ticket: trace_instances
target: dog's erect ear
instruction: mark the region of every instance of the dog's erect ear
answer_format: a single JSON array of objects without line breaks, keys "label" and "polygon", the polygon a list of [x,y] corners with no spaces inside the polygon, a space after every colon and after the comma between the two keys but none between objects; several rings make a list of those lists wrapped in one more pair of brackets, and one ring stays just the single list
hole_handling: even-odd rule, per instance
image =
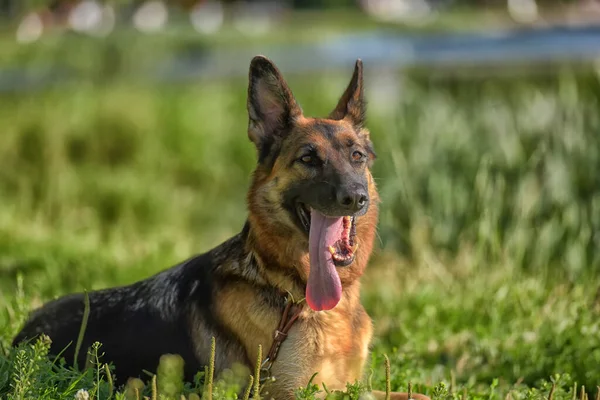
[{"label": "dog's erect ear", "polygon": [[263,56],[255,56],[251,62],[249,72],[249,81],[247,105],[249,117],[248,135],[251,141],[261,150],[278,136],[282,135],[287,129],[303,112],[296,102],[292,93],[276,66],[270,60]]},{"label": "dog's erect ear", "polygon": [[330,119],[339,120],[347,118],[357,127],[362,127],[365,121],[366,102],[365,102],[363,90],[363,68],[361,58],[356,61],[354,72],[350,82],[346,90],[340,99],[336,107],[329,116]]}]

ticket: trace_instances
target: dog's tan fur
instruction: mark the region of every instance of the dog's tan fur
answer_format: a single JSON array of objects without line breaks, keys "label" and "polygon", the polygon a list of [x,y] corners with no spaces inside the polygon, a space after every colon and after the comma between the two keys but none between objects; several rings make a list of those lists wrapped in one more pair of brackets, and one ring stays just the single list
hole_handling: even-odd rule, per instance
[{"label": "dog's tan fur", "polygon": [[[253,252],[258,262],[259,282],[274,286],[298,299],[303,298],[309,269],[309,263],[306,239],[288,224],[275,223],[289,218],[283,209],[276,207],[288,185],[300,179],[310,178],[306,170],[288,167],[304,140],[315,144],[320,152],[327,153],[330,144],[314,127],[318,124],[327,124],[335,129],[340,140],[361,142],[368,148],[369,133],[365,126],[355,124],[362,116],[363,108],[362,66],[359,61],[351,82],[336,108],[327,120],[304,117],[285,82],[277,70],[271,78],[277,81],[291,106],[295,122],[288,134],[294,141],[283,141],[279,155],[272,167],[257,166],[248,196],[250,229],[247,250]],[[325,382],[328,388],[344,390],[346,383],[362,379],[373,331],[371,320],[360,302],[360,278],[366,267],[372,250],[378,216],[378,193],[369,168],[364,171],[368,182],[371,204],[368,211],[359,221],[357,232],[360,249],[351,266],[337,270],[344,286],[342,301],[331,311],[315,312],[306,307],[282,346],[272,371],[277,381],[267,387],[268,393],[275,398],[292,398],[294,390],[305,385],[314,373],[318,372],[313,382],[319,384]],[[263,307],[261,297],[255,293],[252,285],[242,283],[219,294],[219,315],[225,323],[242,341],[250,360],[256,360],[259,343],[267,350],[273,342],[273,333],[281,315]],[[394,393],[392,399],[407,399],[406,393]],[[249,136],[256,143],[251,122]],[[417,399],[426,398],[415,393]]]}]

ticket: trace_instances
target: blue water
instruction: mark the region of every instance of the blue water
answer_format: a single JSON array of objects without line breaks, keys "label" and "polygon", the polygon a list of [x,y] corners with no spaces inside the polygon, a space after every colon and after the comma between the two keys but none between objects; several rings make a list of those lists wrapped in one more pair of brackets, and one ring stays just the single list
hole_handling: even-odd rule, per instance
[{"label": "blue water", "polygon": [[[371,65],[399,69],[412,66],[447,66],[459,64],[476,66],[481,65],[507,66],[516,62],[539,63],[558,61],[594,61],[600,54],[600,27],[554,27],[549,28],[514,31],[493,31],[453,34],[403,34],[378,31],[363,33],[325,40],[315,44],[298,46],[267,46],[225,50],[213,49],[191,56],[176,56],[168,60],[159,60],[152,66],[142,72],[146,77],[159,81],[177,81],[201,78],[236,76],[246,76],[249,61],[255,54],[264,54],[273,59],[286,74],[314,72],[326,69],[349,68],[358,57]],[[50,71],[26,71],[15,69],[9,70],[0,68],[0,91],[7,92],[37,89],[49,85],[68,81],[74,74],[54,68]]]}]

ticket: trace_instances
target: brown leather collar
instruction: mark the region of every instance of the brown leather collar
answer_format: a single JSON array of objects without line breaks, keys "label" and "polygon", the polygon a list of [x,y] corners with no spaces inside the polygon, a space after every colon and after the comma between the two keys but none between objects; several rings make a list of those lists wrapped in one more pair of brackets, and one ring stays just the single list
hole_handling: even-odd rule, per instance
[{"label": "brown leather collar", "polygon": [[274,333],[274,338],[267,356],[261,365],[260,382],[263,383],[272,378],[271,373],[271,367],[276,359],[281,345],[287,337],[289,331],[298,318],[302,310],[301,301],[295,303],[290,294],[286,300],[286,304],[279,324]]}]

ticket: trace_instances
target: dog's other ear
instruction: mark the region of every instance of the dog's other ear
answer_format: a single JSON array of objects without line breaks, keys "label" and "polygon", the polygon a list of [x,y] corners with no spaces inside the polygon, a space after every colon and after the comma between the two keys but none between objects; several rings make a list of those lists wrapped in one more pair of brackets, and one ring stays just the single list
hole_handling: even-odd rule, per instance
[{"label": "dog's other ear", "polygon": [[347,88],[341,97],[336,107],[329,116],[330,119],[339,120],[346,118],[348,118],[356,127],[361,128],[365,121],[366,102],[365,102],[363,90],[363,66],[360,58],[356,62],[354,72]]},{"label": "dog's other ear", "polygon": [[359,135],[365,139],[371,162],[377,157],[369,137],[369,131],[364,127],[366,110],[366,101],[364,97],[363,80],[363,65],[361,59],[357,59],[352,77],[349,84],[344,93],[341,97],[336,107],[329,116],[330,119],[338,120],[347,119],[358,129]]},{"label": "dog's other ear", "polygon": [[249,117],[248,135],[262,153],[272,142],[278,136],[282,136],[293,122],[302,114],[302,110],[297,104],[291,91],[274,63],[264,56],[255,56],[250,63],[247,106]]}]

